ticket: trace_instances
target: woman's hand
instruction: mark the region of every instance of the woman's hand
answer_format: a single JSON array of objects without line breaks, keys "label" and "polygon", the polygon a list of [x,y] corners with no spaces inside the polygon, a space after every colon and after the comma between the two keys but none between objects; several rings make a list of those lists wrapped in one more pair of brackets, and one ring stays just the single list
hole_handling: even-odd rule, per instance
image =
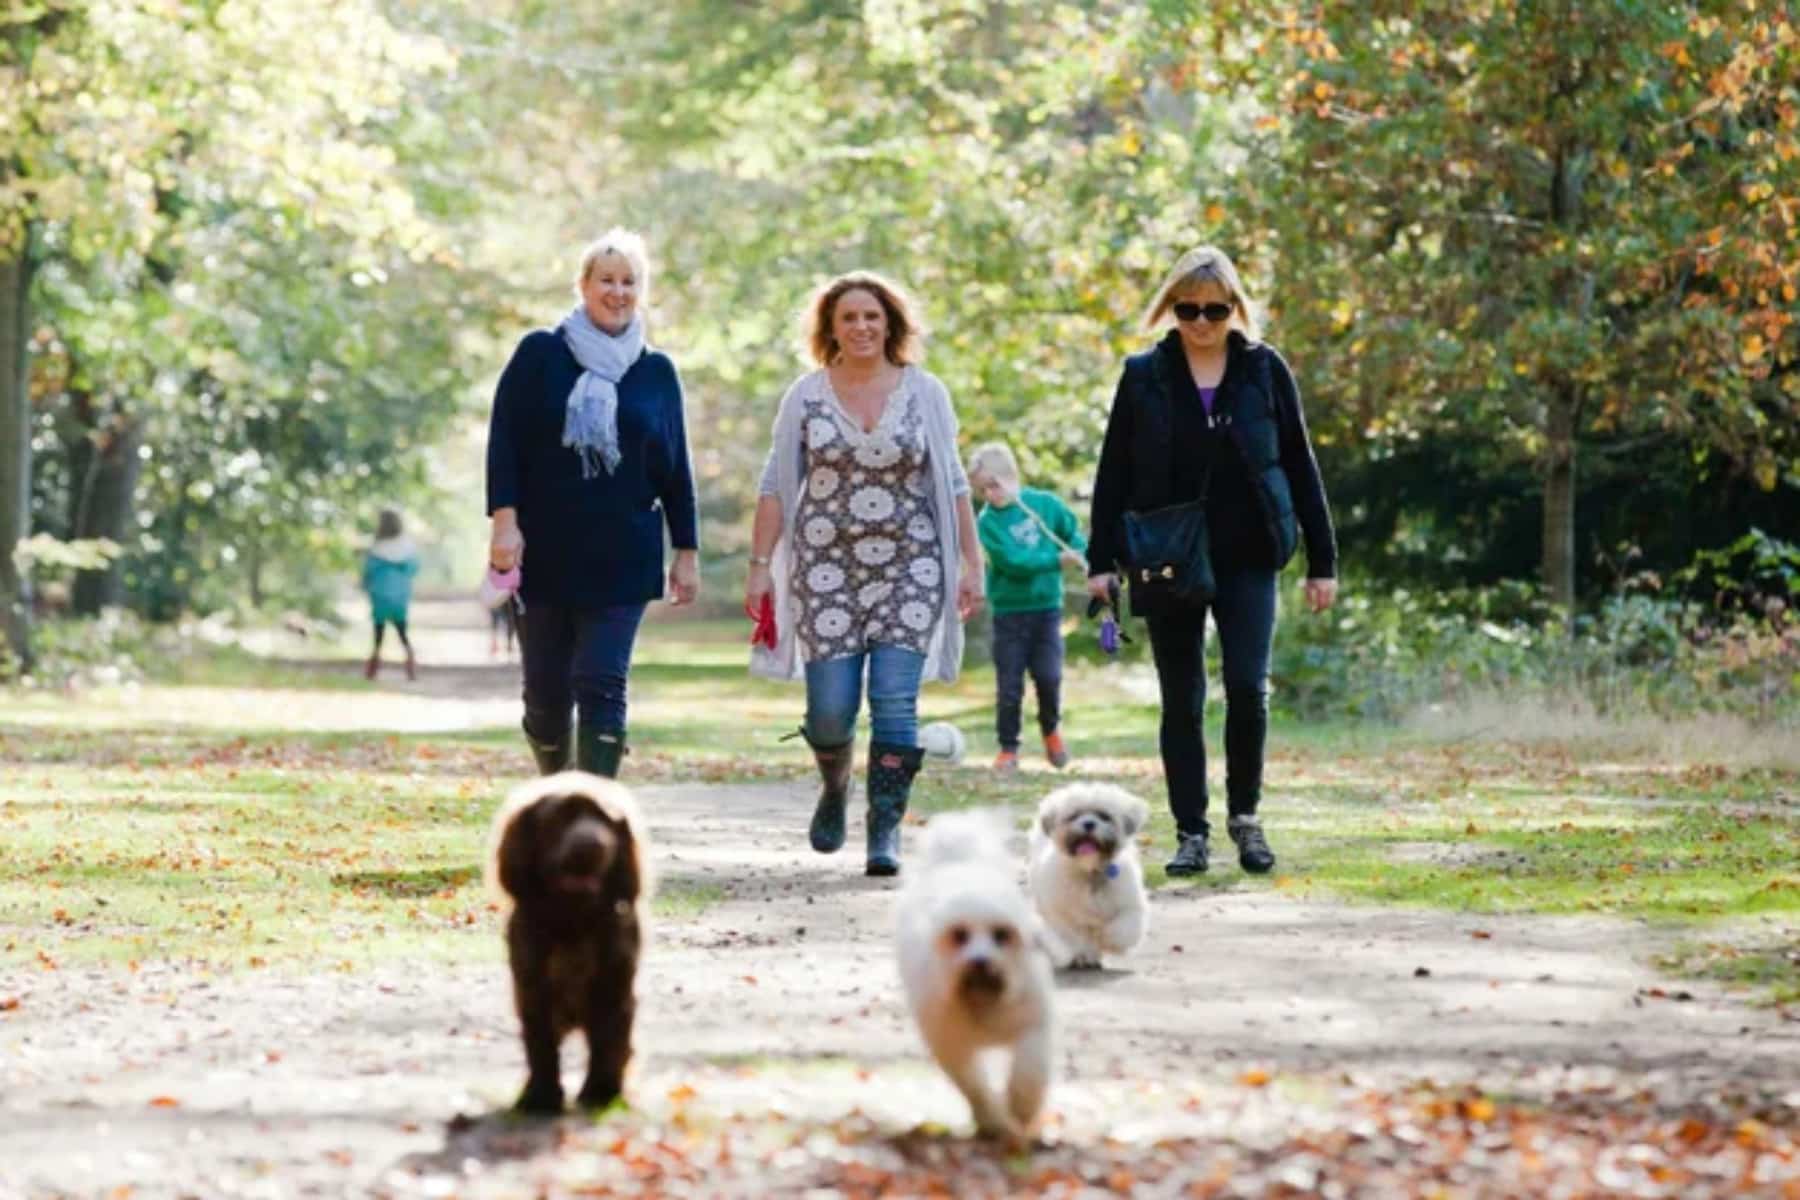
[{"label": "woman's hand", "polygon": [[979,558],[973,559],[964,558],[958,584],[957,604],[960,618],[966,621],[981,610],[984,602],[985,567]]},{"label": "woman's hand", "polygon": [[1103,602],[1110,602],[1112,590],[1117,584],[1116,574],[1111,573],[1103,573],[1089,576],[1087,580],[1087,589],[1090,596]]},{"label": "woman's hand", "polygon": [[699,595],[700,583],[697,550],[677,550],[669,574],[669,588],[674,606],[690,605]]},{"label": "woman's hand", "polygon": [[745,599],[746,611],[753,613],[760,612],[763,599],[772,592],[772,577],[770,565],[764,563],[752,563],[749,568],[745,588]]},{"label": "woman's hand", "polygon": [[1305,579],[1303,586],[1305,600],[1311,612],[1318,615],[1331,607],[1336,597],[1338,584],[1336,578]]},{"label": "woman's hand", "polygon": [[524,540],[517,524],[516,512],[512,507],[495,510],[492,519],[490,542],[490,565],[503,572],[521,564],[525,545]]}]

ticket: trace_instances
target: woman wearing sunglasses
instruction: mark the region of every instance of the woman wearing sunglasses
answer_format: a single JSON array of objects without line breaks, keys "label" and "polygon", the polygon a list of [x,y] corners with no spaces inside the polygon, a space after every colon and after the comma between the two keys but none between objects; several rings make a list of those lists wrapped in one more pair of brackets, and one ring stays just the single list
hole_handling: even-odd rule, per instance
[{"label": "woman wearing sunglasses", "polygon": [[1208,868],[1208,787],[1202,725],[1205,693],[1204,634],[1208,610],[1218,631],[1223,664],[1228,831],[1245,871],[1264,874],[1276,863],[1258,819],[1267,723],[1268,673],[1277,606],[1277,577],[1304,534],[1307,562],[1304,597],[1312,613],[1324,612],[1336,597],[1336,547],[1325,492],[1305,424],[1298,389],[1285,361],[1260,338],[1249,300],[1229,256],[1214,247],[1186,252],[1168,273],[1146,313],[1146,330],[1173,318],[1174,326],[1152,349],[1128,358],[1114,398],[1093,492],[1088,590],[1103,600],[1122,573],[1129,582],[1133,612],[1147,620],[1162,699],[1160,747],[1179,846],[1166,869],[1171,877],[1202,873]]}]

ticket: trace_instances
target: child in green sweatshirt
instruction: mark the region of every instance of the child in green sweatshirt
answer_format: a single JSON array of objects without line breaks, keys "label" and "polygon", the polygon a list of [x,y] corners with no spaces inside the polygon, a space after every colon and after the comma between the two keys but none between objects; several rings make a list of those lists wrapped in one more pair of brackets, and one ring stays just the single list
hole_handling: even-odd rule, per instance
[{"label": "child in green sweatshirt", "polygon": [[1060,733],[1060,689],[1064,652],[1061,630],[1063,588],[1061,567],[1065,562],[1085,567],[1086,542],[1070,509],[1052,493],[1022,486],[1016,459],[1006,444],[992,443],[976,448],[967,466],[971,489],[986,502],[976,523],[987,561],[987,600],[993,611],[993,648],[997,689],[997,734],[1000,750],[994,767],[1001,771],[1017,770],[1025,674],[1030,674],[1038,701],[1037,715],[1048,761],[1060,769],[1070,758]]}]

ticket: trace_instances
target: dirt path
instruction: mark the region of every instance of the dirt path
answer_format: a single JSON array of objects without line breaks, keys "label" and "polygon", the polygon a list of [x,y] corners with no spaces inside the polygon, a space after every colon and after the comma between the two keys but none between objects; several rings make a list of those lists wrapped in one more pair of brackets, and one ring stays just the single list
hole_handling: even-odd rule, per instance
[{"label": "dirt path", "polygon": [[[216,975],[186,965],[72,966],[0,980],[17,1007],[0,1013],[0,1196],[408,1196],[920,1194],[919,1170],[937,1170],[959,1196],[1017,1191],[1020,1167],[926,1130],[967,1128],[963,1102],[925,1062],[899,1002],[890,952],[893,882],[864,880],[854,851],[823,859],[803,847],[810,788],[789,785],[645,787],[665,890],[710,901],[699,914],[664,919],[645,964],[632,1114],[597,1127],[579,1119],[523,1126],[504,1115],[523,1075],[498,933],[476,928],[461,963],[398,963],[379,971]],[[1708,1105],[1759,1114],[1789,1133],[1800,1124],[1800,1027],[1696,985],[1658,979],[1647,966],[1665,935],[1618,920],[1469,916],[1296,902],[1268,892],[1159,892],[1147,946],[1118,970],[1060,981],[1060,1076],[1034,1167],[1077,1181],[1066,1194],[1190,1195],[1192,1173],[1149,1183],[1137,1148],[1175,1138],[1198,1147],[1215,1195],[1312,1194],[1332,1163],[1294,1150],[1296,1130],[1402,1164],[1442,1142],[1478,1185],[1451,1194],[1518,1194],[1495,1127],[1464,1156],[1461,1127],[1442,1136],[1372,1121],[1363,1097],[1402,1094],[1424,1082],[1565,1110],[1597,1098],[1584,1156],[1593,1161],[1626,1144],[1606,1105],[1628,1096],[1634,1111],[1674,1123]],[[517,714],[517,666],[493,659],[462,598],[425,601],[414,621],[427,669],[415,684],[386,673],[371,692],[300,694],[268,720],[324,728],[391,727],[401,714],[421,729],[510,725]],[[1800,1161],[1742,1148],[1745,1133],[1719,1124],[1774,1195],[1800,1194]],[[707,1169],[670,1159],[673,1133],[714,1139]],[[307,662],[302,644],[260,648],[309,671],[354,673],[355,661]],[[1668,1186],[1667,1195],[1727,1194],[1744,1181],[1720,1150],[1720,1189]],[[1655,1182],[1658,1164],[1634,1146],[1614,1178]],[[1413,1176],[1338,1195],[1411,1195]]]},{"label": "dirt path", "polygon": [[[1053,1126],[1065,1143],[1155,1131],[1246,1139],[1260,1120],[1291,1123],[1305,1087],[1281,1104],[1195,1103],[1261,1075],[1366,1087],[1432,1079],[1542,1100],[1597,1087],[1626,1087],[1675,1112],[1691,1098],[1734,1089],[1800,1109],[1800,1027],[1695,986],[1659,981],[1644,965],[1657,940],[1649,929],[1614,921],[1480,917],[1291,902],[1265,893],[1199,895],[1176,888],[1158,894],[1150,941],[1123,969],[1064,981],[1059,997],[1064,1032]],[[524,1129],[498,1116],[520,1083],[521,1065],[497,935],[476,931],[493,949],[483,966],[398,965],[382,973],[210,977],[173,965],[67,969],[22,980],[23,1003],[0,1021],[0,1195],[528,1195],[576,1122]],[[832,1122],[858,1112],[882,1129],[967,1123],[958,1098],[924,1064],[897,997],[889,948],[892,882],[864,880],[852,853],[824,859],[806,852],[801,834],[811,798],[801,786],[646,788],[661,875],[672,887],[721,897],[701,914],[661,925],[642,980],[642,1050],[632,1094],[644,1121],[690,1121],[696,1112],[779,1111],[790,1120]]]}]

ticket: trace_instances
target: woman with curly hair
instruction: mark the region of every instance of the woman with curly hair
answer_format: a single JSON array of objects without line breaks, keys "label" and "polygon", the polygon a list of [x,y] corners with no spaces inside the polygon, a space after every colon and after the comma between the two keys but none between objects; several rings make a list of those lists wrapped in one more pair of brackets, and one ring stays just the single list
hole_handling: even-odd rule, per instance
[{"label": "woman with curly hair", "polygon": [[753,671],[774,678],[806,680],[807,705],[802,734],[813,749],[824,784],[808,835],[815,851],[833,853],[844,843],[856,721],[866,674],[870,712],[866,872],[878,876],[895,875],[900,867],[900,826],[923,754],[917,744],[917,696],[924,677],[953,681],[961,665],[962,621],[981,607],[984,569],[969,490],[957,448],[957,421],[948,392],[938,379],[917,365],[919,326],[900,288],[871,272],[841,275],[818,291],[809,308],[809,343],[817,367],[793,383],[780,404],[754,519],[746,601],[752,613],[772,598],[778,641],[753,650]]}]

